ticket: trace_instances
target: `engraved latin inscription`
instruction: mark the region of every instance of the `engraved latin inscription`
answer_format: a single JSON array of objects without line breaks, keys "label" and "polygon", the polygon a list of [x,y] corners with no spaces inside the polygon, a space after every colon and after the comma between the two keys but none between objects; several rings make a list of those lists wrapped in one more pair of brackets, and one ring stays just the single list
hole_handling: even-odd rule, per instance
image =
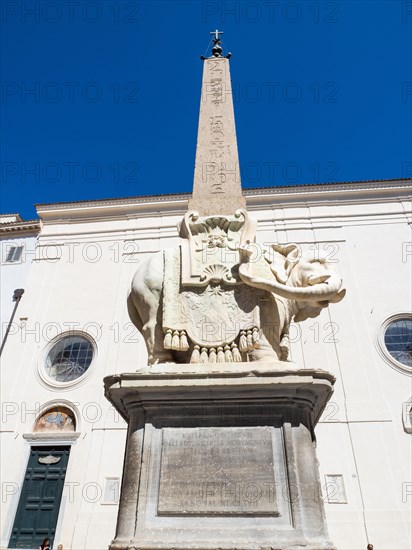
[{"label": "engraved latin inscription", "polygon": [[267,515],[278,516],[276,499],[271,428],[258,427],[252,428],[237,427],[233,428],[164,428],[162,446],[158,507],[158,515]]}]

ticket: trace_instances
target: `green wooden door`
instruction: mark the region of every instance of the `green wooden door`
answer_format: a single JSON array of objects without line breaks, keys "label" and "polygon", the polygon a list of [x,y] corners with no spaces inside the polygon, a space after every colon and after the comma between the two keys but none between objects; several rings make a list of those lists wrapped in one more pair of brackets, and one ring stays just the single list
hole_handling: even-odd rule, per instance
[{"label": "green wooden door", "polygon": [[11,536],[9,543],[9,548],[16,548],[37,549],[44,538],[48,537],[53,543],[63,489],[68,460],[71,447],[32,447],[18,506]]}]

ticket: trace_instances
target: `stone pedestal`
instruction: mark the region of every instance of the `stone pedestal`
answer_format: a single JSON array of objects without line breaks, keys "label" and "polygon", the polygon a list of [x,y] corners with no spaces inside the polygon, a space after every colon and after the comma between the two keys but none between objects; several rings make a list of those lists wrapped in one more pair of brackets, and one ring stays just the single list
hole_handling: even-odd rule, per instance
[{"label": "stone pedestal", "polygon": [[137,372],[107,377],[105,381],[106,396],[129,424],[116,537],[110,546],[110,550],[142,549],[208,549],[282,550],[303,548],[307,550],[334,549],[327,535],[314,444],[314,427],[333,391],[334,377],[325,371],[295,368],[290,362],[205,365],[160,365]]}]

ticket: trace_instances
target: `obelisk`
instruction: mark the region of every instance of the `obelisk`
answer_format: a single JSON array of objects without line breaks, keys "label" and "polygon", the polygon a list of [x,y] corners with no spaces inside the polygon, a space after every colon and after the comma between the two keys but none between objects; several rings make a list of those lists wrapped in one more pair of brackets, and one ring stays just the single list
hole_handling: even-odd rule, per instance
[{"label": "obelisk", "polygon": [[227,214],[232,214],[239,208],[247,208],[242,192],[234,115],[229,63],[230,54],[223,58],[220,36],[222,32],[215,30],[213,36],[212,57],[204,58],[204,63],[196,155],[193,189],[192,197],[189,201],[189,210],[196,210],[200,216]]}]

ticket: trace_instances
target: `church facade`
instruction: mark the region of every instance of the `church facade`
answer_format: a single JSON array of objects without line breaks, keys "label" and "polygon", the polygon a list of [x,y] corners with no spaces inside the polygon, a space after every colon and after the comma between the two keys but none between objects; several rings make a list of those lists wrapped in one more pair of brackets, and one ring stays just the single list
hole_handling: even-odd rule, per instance
[{"label": "church facade", "polygon": [[[32,548],[48,535],[56,548],[60,543],[64,550],[106,549],[115,535],[127,426],[119,413],[104,396],[103,377],[138,371],[150,362],[144,338],[131,321],[126,304],[133,274],[145,259],[162,250],[180,245],[179,227],[188,207],[197,208],[203,201],[195,175],[194,197],[183,194],[36,205],[41,224],[24,289],[2,356],[2,416],[1,449],[2,483],[1,548]],[[325,307],[318,316],[290,325],[289,361],[302,369],[326,371],[336,378],[333,394],[315,428],[321,492],[313,486],[313,500],[323,500],[329,538],[339,550],[365,549],[368,542],[381,550],[408,549],[411,539],[412,481],[410,475],[412,422],[410,281],[412,250],[410,239],[410,180],[381,180],[254,189],[245,189],[237,198],[257,221],[256,238],[266,246],[294,243],[302,255],[326,258],[343,275],[347,296],[338,306]],[[285,510],[293,505],[289,492],[276,488]],[[198,158],[208,154],[198,138]],[[301,498],[299,485],[293,498]],[[237,148],[233,132],[230,145]],[[223,116],[230,123],[230,111]]]},{"label": "church facade", "polygon": [[[60,448],[69,450],[54,538],[65,549],[104,549],[114,536],[126,430],[125,423],[103,396],[102,377],[112,373],[137,370],[148,362],[144,342],[130,321],[126,308],[126,297],[136,265],[151,253],[179,244],[177,224],[187,208],[188,195],[177,195],[43,205],[36,207],[43,224],[22,299],[2,359],[2,481],[2,547],[9,547],[32,449],[45,449],[45,456]],[[342,304],[324,310],[321,316],[291,327],[291,359],[302,366],[322,368],[336,375],[335,391],[316,428],[318,456],[327,523],[331,540],[340,550],[363,548],[369,540],[382,549],[409,548],[410,537],[411,482],[410,478],[411,442],[411,368],[405,357],[394,358],[393,348],[385,346],[385,335],[393,324],[411,318],[408,312],[411,262],[408,211],[409,181],[396,180],[245,190],[248,210],[258,219],[258,234],[265,243],[293,241],[307,251],[322,250],[337,262],[348,292]],[[51,349],[62,337],[83,337],[92,347],[92,360],[85,371],[73,375],[51,372],[47,360]],[[59,418],[59,413],[71,417],[68,428],[54,429],[52,421]],[[38,428],[38,420],[51,410],[51,429]]]}]

